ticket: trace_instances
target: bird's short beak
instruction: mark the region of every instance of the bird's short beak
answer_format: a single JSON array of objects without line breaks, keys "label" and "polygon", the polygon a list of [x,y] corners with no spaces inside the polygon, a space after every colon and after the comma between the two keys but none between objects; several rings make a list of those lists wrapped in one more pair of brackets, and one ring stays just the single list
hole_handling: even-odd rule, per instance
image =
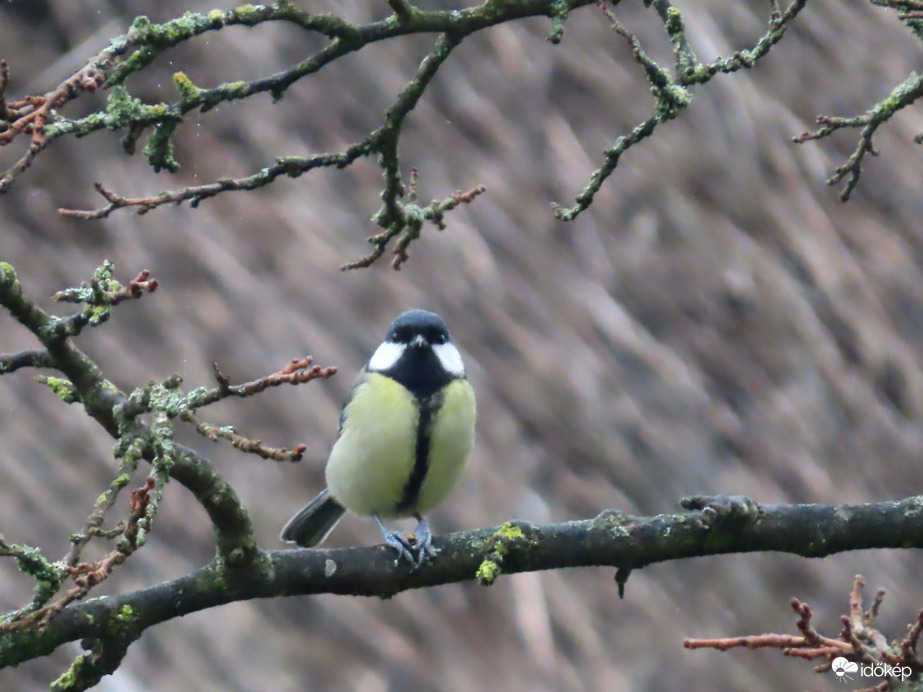
[{"label": "bird's short beak", "polygon": [[412,346],[416,348],[421,348],[425,347],[428,343],[426,339],[421,335],[417,335],[412,342]]}]

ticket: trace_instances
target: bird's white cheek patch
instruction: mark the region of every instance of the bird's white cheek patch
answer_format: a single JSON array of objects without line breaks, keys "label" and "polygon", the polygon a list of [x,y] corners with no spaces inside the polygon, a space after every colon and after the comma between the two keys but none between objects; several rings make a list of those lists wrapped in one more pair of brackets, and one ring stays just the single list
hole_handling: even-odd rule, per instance
[{"label": "bird's white cheek patch", "polygon": [[404,345],[388,341],[384,341],[376,350],[370,359],[368,365],[368,370],[373,371],[386,371],[396,364],[406,348]]},{"label": "bird's white cheek patch", "polygon": [[451,343],[437,344],[432,347],[443,368],[454,376],[459,377],[464,377],[465,370],[461,356],[457,348]]}]

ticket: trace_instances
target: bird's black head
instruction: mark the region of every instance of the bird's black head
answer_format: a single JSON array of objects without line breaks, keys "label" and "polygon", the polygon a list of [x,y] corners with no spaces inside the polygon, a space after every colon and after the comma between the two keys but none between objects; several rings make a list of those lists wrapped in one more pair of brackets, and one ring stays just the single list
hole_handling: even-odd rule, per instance
[{"label": "bird's black head", "polygon": [[417,309],[401,313],[390,326],[386,339],[373,354],[367,366],[369,371],[386,374],[402,384],[419,398],[429,397],[453,379],[465,377],[465,372],[461,357],[456,347],[451,342],[446,325],[439,315],[425,310]]},{"label": "bird's black head", "polygon": [[403,313],[394,320],[389,328],[386,341],[398,344],[421,346],[423,342],[432,346],[449,342],[450,340],[447,328],[441,317],[435,313],[420,309],[414,309]]}]

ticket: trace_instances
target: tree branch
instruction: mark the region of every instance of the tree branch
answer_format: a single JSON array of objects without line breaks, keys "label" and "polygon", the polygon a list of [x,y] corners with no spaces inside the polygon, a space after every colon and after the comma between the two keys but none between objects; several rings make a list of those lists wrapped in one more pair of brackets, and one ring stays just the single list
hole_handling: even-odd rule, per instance
[{"label": "tree branch", "polygon": [[[44,347],[53,366],[66,376],[87,413],[115,439],[137,440],[144,458],[151,461],[159,457],[155,436],[149,426],[141,422],[137,415],[123,415],[128,398],[115,385],[105,378],[97,365],[70,341],[63,327],[66,321],[48,314],[25,297],[13,267],[0,261],[0,303],[13,317],[34,334]],[[215,531],[218,555],[231,564],[240,564],[256,557],[256,547],[250,519],[232,487],[223,480],[203,457],[189,448],[174,442],[175,455],[169,474],[192,492],[208,514]]]},{"label": "tree branch", "polygon": [[917,678],[923,669],[923,662],[916,656],[923,617],[923,611],[918,612],[916,619],[903,639],[893,645],[878,628],[877,619],[885,594],[884,588],[877,591],[868,610],[863,609],[862,590],[866,583],[862,575],[856,575],[849,599],[849,613],[841,616],[842,629],[838,637],[826,636],[819,633],[812,623],[813,611],[809,605],[793,597],[789,605],[798,616],[797,627],[801,635],[781,635],[772,633],[713,639],[692,638],[684,640],[684,647],[688,649],[708,648],[723,651],[743,647],[750,649],[773,648],[781,650],[785,655],[805,659],[822,661],[814,670],[819,673],[835,672],[845,683],[852,678],[843,678],[844,673],[857,672],[858,665],[844,666],[849,661],[871,665],[883,674],[874,676],[887,678],[887,683],[864,689],[873,690],[903,690],[903,686],[893,687],[892,683],[896,678],[903,682]]},{"label": "tree branch", "polygon": [[[77,73],[47,95],[25,97],[5,107],[6,66],[0,80],[0,119],[11,124],[0,140],[0,146],[11,143],[21,134],[32,133],[29,155],[0,176],[0,192],[5,192],[41,151],[61,136],[85,136],[101,130],[128,131],[122,143],[129,154],[146,130],[154,129],[145,152],[154,169],[175,169],[171,140],[184,115],[196,109],[205,112],[219,104],[268,93],[278,101],[292,84],[323,69],[332,62],[369,45],[395,37],[421,33],[440,33],[439,44],[421,66],[421,73],[410,82],[386,114],[384,126],[339,154],[325,154],[308,158],[286,157],[278,159],[275,166],[238,180],[223,179],[209,185],[164,193],[163,198],[128,198],[101,190],[110,205],[94,212],[66,210],[62,213],[80,218],[100,218],[121,207],[136,206],[143,212],[165,203],[197,202],[225,191],[253,189],[270,183],[282,173],[294,177],[314,168],[332,166],[343,168],[359,157],[380,153],[387,178],[384,209],[393,214],[391,204],[400,190],[394,178],[396,138],[407,115],[422,94],[429,79],[454,46],[466,36],[489,27],[532,16],[564,17],[573,9],[589,4],[594,0],[490,0],[480,6],[455,10],[422,11],[407,3],[397,3],[393,17],[363,25],[354,25],[334,15],[308,13],[283,0],[273,5],[246,5],[224,12],[217,10],[203,14],[190,12],[163,24],[153,24],[145,17],[138,17],[125,35],[119,37]],[[279,20],[328,37],[331,41],[319,51],[286,70],[247,82],[232,82],[209,89],[197,88],[182,71],[173,76],[180,99],[170,104],[146,105],[128,95],[123,85],[128,76],[145,68],[160,54],[202,34],[235,25],[253,26]],[[106,111],[70,121],[55,111],[84,92],[101,87],[113,89]]]},{"label": "tree branch", "polygon": [[772,3],[768,29],[752,49],[737,51],[729,58],[719,58],[711,63],[699,63],[688,42],[681,13],[666,0],[657,0],[651,3],[658,14],[674,47],[674,74],[669,72],[646,54],[636,36],[619,22],[603,0],[595,1],[610,22],[610,27],[628,42],[635,60],[643,69],[655,100],[654,113],[626,135],[619,136],[611,147],[604,152],[605,162],[592,174],[589,182],[576,198],[575,204],[568,208],[554,203],[553,208],[556,218],[565,221],[573,220],[589,207],[602,185],[616,169],[622,155],[629,149],[651,136],[658,126],[674,118],[692,103],[691,86],[706,83],[719,73],[728,73],[755,66],[784,35],[787,29],[806,4],[807,0],[794,0],[783,13]]},{"label": "tree branch", "polygon": [[[28,131],[32,135],[28,162],[19,164],[2,176],[2,192],[49,143],[64,135],[84,136],[103,129],[126,132],[122,147],[132,154],[140,137],[151,131],[144,152],[154,169],[178,169],[171,142],[185,115],[195,110],[206,111],[217,105],[268,93],[278,101],[292,84],[369,45],[394,37],[423,33],[437,33],[436,45],[384,115],[382,125],[341,151],[305,157],[283,156],[251,175],[166,191],[150,196],[124,196],[96,183],[107,204],[95,210],[60,209],[61,214],[82,219],[101,219],[121,208],[136,208],[142,214],[165,204],[195,204],[228,191],[247,191],[269,185],[281,176],[298,177],[316,168],[343,168],[363,157],[376,156],[384,176],[383,205],[371,218],[384,230],[368,238],[374,249],[365,256],[343,265],[343,269],[365,268],[381,257],[393,242],[395,270],[407,259],[407,247],[418,238],[425,220],[443,228],[442,217],[462,199],[469,202],[483,189],[482,185],[425,208],[402,200],[404,191],[398,145],[407,115],[414,109],[433,76],[457,45],[474,32],[530,16],[546,16],[551,20],[550,41],[557,44],[563,38],[563,25],[571,11],[595,2],[611,20],[613,28],[630,43],[635,60],[642,66],[655,99],[654,113],[626,134],[618,137],[572,207],[553,206],[558,219],[572,220],[589,207],[603,183],[615,170],[623,153],[650,136],[657,126],[671,119],[693,102],[688,87],[710,81],[715,75],[752,67],[776,44],[807,1],[795,0],[783,11],[772,1],[767,31],[753,47],[707,64],[699,62],[687,39],[681,13],[666,0],[652,2],[674,49],[675,62],[672,73],[647,56],[634,34],[617,22],[602,0],[490,0],[479,6],[453,10],[423,11],[406,0],[389,3],[394,14],[383,20],[357,26],[335,16],[308,13],[283,0],[273,5],[246,5],[225,12],[189,13],[160,25],[139,16],[128,32],[52,93],[15,101],[16,108],[3,106],[3,116],[11,125],[0,139],[0,147]],[[142,70],[161,53],[204,33],[235,25],[253,26],[272,21],[286,22],[330,40],[314,54],[287,69],[251,81],[222,84],[210,89],[199,88],[183,72],[174,73],[174,84],[180,98],[172,103],[145,104],[130,95],[124,85],[127,76]],[[73,121],[58,114],[65,103],[99,86],[112,89],[106,110]],[[6,78],[0,82],[0,106]]]},{"label": "tree branch", "polygon": [[[923,78],[912,73],[904,82],[896,87],[888,97],[876,104],[864,114],[853,117],[837,117],[822,115],[817,117],[817,123],[822,126],[817,130],[803,133],[793,138],[792,142],[801,143],[828,137],[838,130],[846,128],[861,128],[859,143],[847,161],[838,167],[833,175],[828,178],[827,184],[833,185],[846,178],[846,182],[840,193],[840,199],[845,202],[849,200],[860,179],[864,159],[867,154],[875,156],[877,152],[873,146],[872,140],[879,127],[901,110],[912,104],[923,95]],[[915,140],[918,144],[923,142],[923,135],[917,135]]]},{"label": "tree branch", "polygon": [[761,505],[739,498],[699,498],[684,503],[702,510],[641,518],[609,509],[593,519],[546,525],[516,522],[501,527],[449,534],[434,541],[440,556],[414,572],[396,565],[390,552],[381,546],[330,550],[317,549],[259,552],[259,558],[232,572],[218,561],[180,578],[143,590],[69,605],[42,630],[32,624],[15,633],[0,633],[0,668],[48,654],[63,643],[80,639],[137,638],[142,630],[169,619],[235,601],[259,598],[327,593],[387,598],[406,590],[470,580],[484,573],[485,562],[498,566],[491,579],[503,574],[571,567],[605,566],[628,570],[672,560],[721,554],[775,551],[817,558],[848,550],[883,548],[923,548],[923,497],[911,497],[901,501],[852,505]]},{"label": "tree branch", "polygon": [[54,367],[54,361],[46,351],[41,349],[29,349],[13,353],[0,354],[0,374],[6,374],[24,367],[45,368],[50,368]]}]

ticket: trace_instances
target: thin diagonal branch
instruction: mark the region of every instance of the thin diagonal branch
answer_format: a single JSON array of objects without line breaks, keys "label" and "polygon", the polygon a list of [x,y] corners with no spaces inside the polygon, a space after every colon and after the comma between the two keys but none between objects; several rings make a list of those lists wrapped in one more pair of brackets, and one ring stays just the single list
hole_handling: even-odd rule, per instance
[{"label": "thin diagonal branch", "polygon": [[292,385],[303,384],[318,378],[326,379],[337,373],[337,367],[324,367],[313,364],[313,360],[310,356],[293,360],[279,371],[252,381],[232,386],[228,377],[221,372],[216,362],[213,367],[219,387],[211,389],[200,388],[189,393],[187,402],[190,409],[202,408],[230,397],[245,398],[259,393],[269,388],[287,384]]},{"label": "thin diagonal branch", "polygon": [[[137,440],[145,459],[151,461],[158,457],[156,439],[149,426],[140,421],[138,417],[121,415],[128,398],[115,385],[106,379],[97,365],[60,332],[60,318],[49,315],[26,297],[13,269],[9,264],[0,262],[0,304],[21,324],[31,331],[45,348],[54,366],[70,380],[88,414],[114,438]],[[170,475],[192,492],[208,514],[214,526],[218,555],[232,564],[240,564],[256,557],[256,546],[250,519],[233,488],[214,471],[206,460],[191,449],[176,443],[174,463],[170,469]]]},{"label": "thin diagonal branch", "polygon": [[780,11],[777,3],[771,3],[768,28],[751,49],[737,51],[728,58],[719,58],[710,63],[699,63],[687,39],[681,13],[666,0],[658,0],[652,3],[665,27],[668,36],[674,48],[674,69],[672,74],[649,57],[634,34],[618,21],[603,0],[595,1],[610,22],[611,28],[628,42],[635,59],[642,67],[655,99],[654,114],[633,128],[629,134],[618,137],[612,146],[604,152],[605,159],[602,165],[593,172],[588,183],[575,199],[571,207],[553,204],[555,217],[566,222],[573,220],[589,207],[605,181],[612,175],[626,151],[651,136],[659,125],[673,118],[692,103],[690,87],[709,82],[717,73],[729,73],[752,67],[770,51],[783,37],[787,29],[806,5],[807,0],[793,0],[785,11]]},{"label": "thin diagonal branch", "polygon": [[[822,126],[814,131],[803,133],[793,138],[793,142],[802,143],[828,137],[838,130],[846,128],[861,128],[860,138],[855,149],[846,162],[838,167],[826,183],[833,185],[846,178],[846,182],[841,191],[840,198],[844,202],[849,200],[860,179],[864,159],[867,154],[878,155],[871,142],[878,128],[902,109],[912,104],[923,95],[923,77],[912,73],[904,82],[896,87],[887,98],[878,103],[865,113],[854,117],[837,117],[821,115],[817,117],[817,123]],[[918,144],[923,138],[918,136]]]}]

